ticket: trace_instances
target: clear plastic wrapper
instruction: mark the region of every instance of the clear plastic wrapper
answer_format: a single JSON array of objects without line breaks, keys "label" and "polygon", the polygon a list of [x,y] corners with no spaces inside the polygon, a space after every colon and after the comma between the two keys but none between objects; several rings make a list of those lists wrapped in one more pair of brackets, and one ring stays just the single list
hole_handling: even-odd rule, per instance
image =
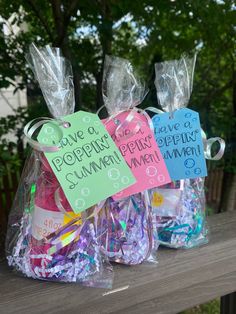
[{"label": "clear plastic wrapper", "polygon": [[198,178],[194,179],[188,179],[176,181],[161,187],[153,189],[149,191],[152,202],[152,208],[156,217],[156,225],[158,233],[158,239],[162,245],[163,245],[175,248],[190,248],[208,242],[207,234],[208,230],[205,217],[205,203],[204,178]]},{"label": "clear plastic wrapper", "polygon": [[[190,248],[208,242],[207,236],[208,232],[206,224],[205,209],[204,178],[196,178],[194,179],[185,179],[173,182],[165,186],[155,188],[149,191],[152,202],[152,207],[155,213],[159,241],[163,245],[175,248]],[[163,110],[171,113],[174,111],[187,106],[191,95],[196,55],[192,57],[183,56],[181,59],[155,64],[156,76],[155,85],[156,85],[158,101]]]},{"label": "clear plastic wrapper", "polygon": [[[6,254],[9,265],[26,276],[38,279],[68,282],[79,282],[87,286],[103,287],[110,288],[112,283],[112,269],[107,259],[100,250],[94,223],[94,216],[90,209],[80,214],[74,214],[64,194],[56,177],[50,167],[43,153],[43,147],[39,145],[39,150],[34,149],[26,161],[9,219],[6,243]],[[47,47],[40,49],[33,45],[30,48],[30,53],[27,57],[39,83],[48,106],[53,116],[58,119],[74,112],[74,95],[71,71],[69,64],[60,54],[58,49]]]},{"label": "clear plastic wrapper", "polygon": [[134,265],[142,263],[144,261],[156,262],[156,256],[155,251],[157,248],[157,243],[153,226],[153,213],[150,204],[149,196],[147,192],[138,193],[118,201],[114,201],[112,197],[106,200],[106,201],[99,213],[97,223],[100,244],[103,249],[105,254],[109,257],[110,261],[130,265]]},{"label": "clear plastic wrapper", "polygon": [[[119,200],[115,200],[111,197],[101,204],[96,205],[101,208],[97,218],[96,228],[100,244],[104,252],[109,257],[109,261],[130,265],[140,264],[144,261],[156,261],[157,238],[155,229],[153,227],[153,215],[148,191],[144,191]],[[119,113],[126,111],[132,113],[132,108],[137,105],[143,100],[145,93],[145,89],[143,85],[137,78],[129,61],[119,58],[107,56],[105,60],[103,80],[103,93],[105,105],[109,114],[107,121],[114,118],[114,121],[119,121]],[[124,124],[117,123],[117,129],[122,132],[130,121],[126,120]]]},{"label": "clear plastic wrapper", "polygon": [[193,85],[193,81],[194,71],[196,59],[196,53],[193,57],[183,56],[181,59],[177,60],[168,61],[155,64],[155,71],[156,73],[155,84],[157,92],[157,98],[162,109],[167,112],[171,112],[188,106],[189,101],[191,94]]},{"label": "clear plastic wrapper", "polygon": [[105,59],[103,75],[103,80],[102,87],[104,103],[108,113],[111,116],[118,113],[122,111],[126,111],[133,108],[138,105],[142,102],[147,92],[144,84],[139,79],[134,71],[133,67],[129,61],[125,59],[107,55]]}]

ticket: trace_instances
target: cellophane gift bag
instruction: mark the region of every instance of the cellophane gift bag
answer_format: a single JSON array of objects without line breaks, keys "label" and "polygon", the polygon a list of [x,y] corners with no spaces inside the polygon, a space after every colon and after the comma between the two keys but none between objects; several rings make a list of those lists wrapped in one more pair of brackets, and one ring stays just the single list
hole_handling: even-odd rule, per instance
[{"label": "cellophane gift bag", "polygon": [[[26,161],[9,218],[6,246],[6,254],[9,265],[19,272],[28,277],[45,280],[69,282],[78,282],[88,286],[111,287],[112,281],[112,275],[111,268],[100,251],[94,226],[94,218],[89,218],[91,214],[91,208],[80,214],[75,214],[69,204],[57,179],[44,155],[44,151],[54,151],[55,147],[44,145],[32,139],[27,139],[34,149]],[[47,47],[40,49],[32,44],[27,58],[39,84],[49,109],[56,121],[63,121],[63,116],[73,113],[74,109],[74,91],[71,66],[67,60],[61,56],[59,49]],[[32,128],[36,128],[43,124],[37,121]]]},{"label": "cellophane gift bag", "polygon": [[[157,240],[153,226],[153,215],[149,195],[147,190],[127,196],[121,196],[122,192],[118,195],[109,198],[97,206],[101,208],[97,217],[97,232],[99,236],[99,241],[102,248],[110,261],[130,265],[140,264],[144,261],[156,261]],[[117,135],[125,140],[129,138],[131,140],[136,132],[138,132],[140,119],[147,120],[146,116],[139,113],[133,108],[143,100],[145,93],[144,85],[138,79],[129,61],[118,57],[106,56],[104,67],[103,80],[103,94],[105,106],[110,116],[102,121],[117,145]]]},{"label": "cellophane gift bag", "polygon": [[[193,57],[184,56],[180,59],[155,64],[156,78],[155,83],[157,91],[157,97],[161,108],[170,115],[166,120],[166,125],[159,125],[160,118],[165,114],[161,111],[151,107],[150,110],[159,113],[153,117],[153,120],[157,142],[160,147],[164,147],[163,154],[165,160],[177,157],[174,164],[173,162],[170,172],[176,174],[181,169],[183,160],[186,176],[193,174],[193,178],[174,179],[171,183],[157,188],[149,190],[153,210],[156,217],[156,225],[158,233],[158,239],[162,245],[177,248],[189,248],[203,244],[208,242],[208,230],[206,220],[206,206],[204,186],[204,177],[200,174],[204,171],[197,167],[196,157],[200,152],[201,143],[197,144],[195,135],[199,135],[204,149],[205,158],[217,160],[222,157],[224,150],[224,141],[219,138],[208,139],[200,136],[204,133],[201,129],[193,128],[198,119],[198,114],[192,110],[184,109],[188,105],[192,89],[193,78],[196,56]],[[210,149],[212,144],[217,141],[220,143],[221,148],[215,157],[211,157]],[[182,115],[177,123],[167,124],[180,115]],[[169,145],[173,145],[173,150],[168,150]],[[186,127],[181,130],[181,123]],[[184,146],[189,141],[189,147]],[[181,156],[185,154],[184,158]]]}]

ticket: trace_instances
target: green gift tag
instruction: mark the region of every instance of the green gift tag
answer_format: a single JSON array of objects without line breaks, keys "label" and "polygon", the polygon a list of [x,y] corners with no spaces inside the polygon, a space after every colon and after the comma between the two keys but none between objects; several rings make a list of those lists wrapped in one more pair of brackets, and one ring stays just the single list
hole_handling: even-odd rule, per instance
[{"label": "green gift tag", "polygon": [[[78,213],[115,194],[135,183],[135,179],[117,147],[108,133],[97,115],[82,111],[63,117],[64,126],[60,126],[63,132],[63,138],[60,142],[60,150],[56,152],[52,152],[44,153],[65,194],[74,212]],[[42,127],[38,136],[38,141],[43,144],[51,145],[57,143],[60,137],[58,127],[54,124],[49,122]]]}]

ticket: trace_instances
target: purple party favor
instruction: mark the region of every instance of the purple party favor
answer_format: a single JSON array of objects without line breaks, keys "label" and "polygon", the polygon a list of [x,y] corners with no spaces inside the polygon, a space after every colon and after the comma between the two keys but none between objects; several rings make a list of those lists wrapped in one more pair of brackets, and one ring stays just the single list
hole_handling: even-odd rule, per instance
[{"label": "purple party favor", "polygon": [[116,201],[111,198],[107,199],[99,213],[97,225],[99,229],[100,241],[104,253],[108,256],[110,261],[130,265],[134,265],[139,264],[146,260],[155,262],[155,256],[156,242],[154,238],[153,225],[153,216],[147,191],[145,192],[136,194],[118,201]]},{"label": "purple party favor", "polygon": [[[148,109],[156,113],[152,118],[156,140],[160,148],[169,171],[172,181],[171,183],[160,187],[149,190],[152,208],[154,212],[159,241],[163,245],[175,248],[189,248],[203,244],[208,242],[208,229],[206,224],[205,211],[206,206],[204,188],[204,178],[207,172],[205,158],[214,160],[218,160],[222,157],[224,150],[224,141],[219,138],[215,138],[206,140],[205,134],[201,129],[198,113],[189,109],[185,109],[189,102],[192,89],[193,78],[196,56],[192,58],[184,56],[178,60],[169,61],[155,64],[156,76],[155,84],[157,91],[157,97],[160,105],[164,112],[158,109],[152,108]],[[211,145],[218,140],[221,147],[218,153],[213,158],[211,155]]]},{"label": "purple party favor", "polygon": [[[99,242],[104,253],[108,256],[110,261],[130,265],[140,264],[144,261],[156,261],[156,256],[157,243],[153,226],[153,215],[148,192],[146,190],[126,197],[120,198],[111,197],[101,204],[96,205],[100,209],[96,225]],[[103,82],[103,95],[106,109],[107,109],[109,116],[104,122],[105,126],[107,121],[113,120],[117,127],[115,133],[117,136],[121,133],[126,137],[132,140],[132,136],[140,129],[139,122],[135,122],[135,114],[131,114],[138,111],[134,107],[141,103],[145,95],[145,89],[142,83],[138,79],[129,61],[121,58],[106,56],[104,67]],[[125,112],[129,112],[123,124],[119,120],[119,115]],[[125,133],[132,128],[133,132]],[[128,128],[128,123],[133,126]]]},{"label": "purple party favor", "polygon": [[[112,269],[100,249],[94,224],[94,216],[89,208],[80,215],[73,212],[58,181],[44,155],[44,145],[29,137],[28,141],[34,149],[26,161],[25,165],[9,218],[6,246],[6,254],[9,265],[27,277],[44,280],[82,283],[82,285],[109,288],[112,283]],[[48,46],[39,50],[35,45],[31,45],[28,57],[31,66],[39,83],[50,111],[57,122],[64,116],[74,112],[74,93],[71,67],[67,60],[61,56],[58,48],[52,48]],[[33,127],[42,126],[41,122],[37,122]],[[49,149],[55,149],[55,146],[50,146]]]}]

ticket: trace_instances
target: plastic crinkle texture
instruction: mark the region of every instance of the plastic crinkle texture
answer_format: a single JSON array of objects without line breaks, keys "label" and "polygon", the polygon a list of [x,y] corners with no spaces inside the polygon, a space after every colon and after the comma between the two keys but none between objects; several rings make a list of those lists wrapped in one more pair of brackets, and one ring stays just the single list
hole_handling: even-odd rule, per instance
[{"label": "plastic crinkle texture", "polygon": [[157,247],[156,238],[154,238],[153,221],[153,215],[147,191],[130,196],[118,201],[116,201],[111,198],[107,199],[98,216],[97,226],[101,245],[105,254],[109,256],[110,261],[129,265],[133,265],[141,263],[145,261],[156,262],[155,251]]},{"label": "plastic crinkle texture", "polygon": [[180,247],[185,248],[190,248],[208,242],[207,235],[208,231],[205,218],[205,201],[204,182],[204,178],[197,178],[195,179],[186,179],[173,182],[165,186],[153,189],[149,191],[152,202],[152,208],[156,217],[156,223],[158,234],[158,239],[161,244],[171,247],[178,248]]},{"label": "plastic crinkle texture", "polygon": [[[104,253],[108,256],[110,261],[131,265],[142,263],[144,261],[156,262],[157,237],[153,225],[153,215],[148,192],[144,191],[118,200],[111,197],[96,206],[100,209],[96,225],[99,241]],[[143,99],[145,95],[145,90],[144,86],[137,78],[129,61],[124,59],[106,56],[104,68],[103,83],[103,94],[105,105],[110,116],[107,120],[119,118],[119,114],[126,111],[130,112],[134,106],[138,105]],[[123,126],[121,124],[117,126],[122,130]],[[105,119],[103,124],[107,125]]]},{"label": "plastic crinkle texture", "polygon": [[[26,161],[20,182],[9,218],[6,246],[6,253],[9,265],[26,276],[38,279],[68,282],[79,282],[86,286],[105,287],[111,287],[112,281],[112,269],[105,256],[101,253],[94,224],[94,213],[89,209],[80,214],[74,214],[62,190],[58,181],[45,157],[42,146],[39,150],[34,149]],[[67,68],[68,62],[60,56],[59,50],[48,47],[39,49],[32,44],[28,59],[42,90],[48,106],[52,114],[58,119],[74,111],[74,96],[71,70]]]},{"label": "plastic crinkle texture", "polygon": [[167,112],[171,112],[178,109],[182,108],[187,107],[191,95],[193,84],[193,78],[196,59],[196,55],[192,56],[194,57],[184,56],[178,60],[167,61],[155,64],[155,69],[156,73],[155,84],[157,92],[157,97],[160,105],[163,110]]}]

